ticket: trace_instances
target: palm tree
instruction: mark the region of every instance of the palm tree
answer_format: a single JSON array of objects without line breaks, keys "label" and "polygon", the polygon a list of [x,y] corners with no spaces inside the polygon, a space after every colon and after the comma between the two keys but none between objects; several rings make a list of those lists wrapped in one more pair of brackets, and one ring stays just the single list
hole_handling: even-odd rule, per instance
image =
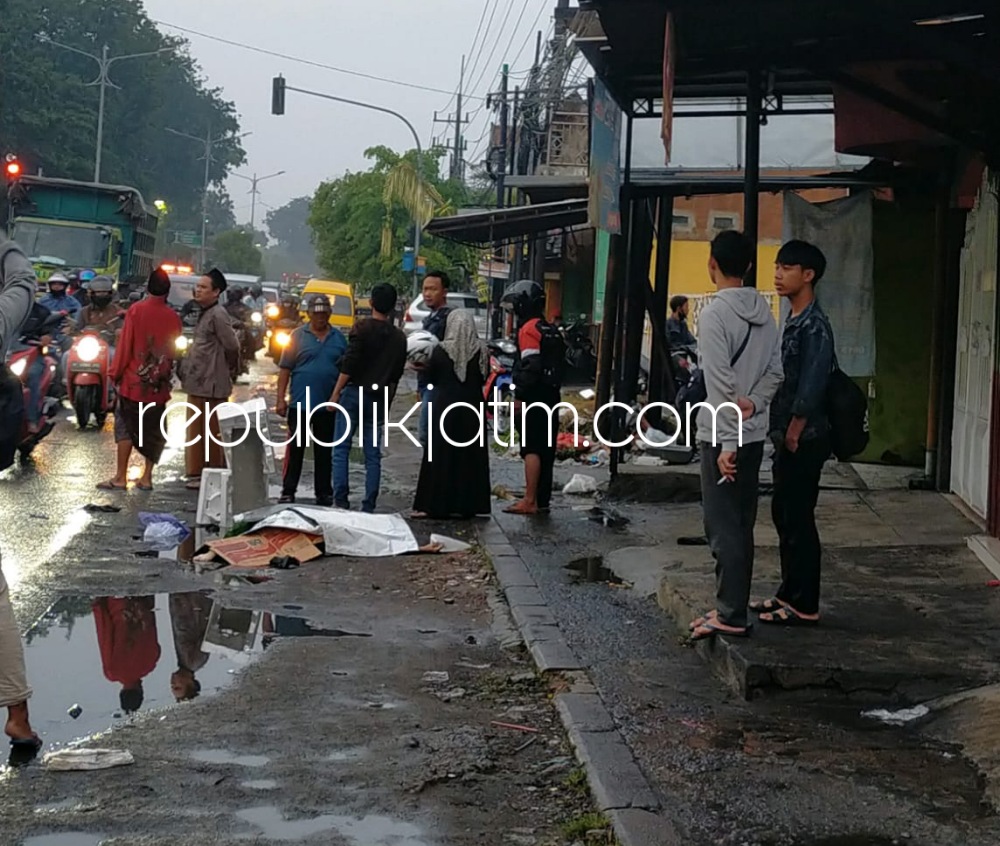
[{"label": "palm tree", "polygon": [[403,206],[415,222],[422,230],[434,216],[451,212],[452,208],[435,187],[423,178],[409,161],[402,159],[387,172],[383,195],[383,200],[386,211],[381,240],[381,255],[388,258],[392,251],[392,210],[395,204]]}]

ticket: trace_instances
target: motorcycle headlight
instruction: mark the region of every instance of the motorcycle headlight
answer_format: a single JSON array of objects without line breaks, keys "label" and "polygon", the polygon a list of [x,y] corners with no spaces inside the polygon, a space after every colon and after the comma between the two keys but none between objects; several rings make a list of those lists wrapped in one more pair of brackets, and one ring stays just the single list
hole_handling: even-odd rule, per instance
[{"label": "motorcycle headlight", "polygon": [[261,313],[254,311],[251,316],[251,322],[254,324],[261,324],[263,320]]},{"label": "motorcycle headlight", "polygon": [[24,374],[27,366],[27,358],[22,358],[11,365],[10,369],[13,374],[19,378]]},{"label": "motorcycle headlight", "polygon": [[94,336],[85,336],[78,341],[76,348],[77,356],[82,362],[92,362],[99,356],[101,349],[100,342]]},{"label": "motorcycle headlight", "polygon": [[266,316],[270,318],[275,318],[279,316],[280,312],[280,308],[276,305],[269,305],[266,309]]},{"label": "motorcycle headlight", "polygon": [[275,340],[278,346],[282,347],[286,347],[289,345],[291,338],[290,333],[282,331],[278,333]]},{"label": "motorcycle headlight", "polygon": [[180,335],[175,341],[175,349],[180,352],[186,351],[189,345],[189,341],[186,336]]}]

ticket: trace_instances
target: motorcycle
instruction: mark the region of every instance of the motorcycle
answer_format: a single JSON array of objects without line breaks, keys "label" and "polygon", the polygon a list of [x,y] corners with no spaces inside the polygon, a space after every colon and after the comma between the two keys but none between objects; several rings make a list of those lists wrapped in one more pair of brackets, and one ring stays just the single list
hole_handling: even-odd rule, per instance
[{"label": "motorcycle", "polygon": [[698,359],[694,348],[687,346],[671,349],[671,359],[676,391],[688,384],[698,369]]},{"label": "motorcycle", "polygon": [[487,346],[489,353],[489,372],[484,389],[484,397],[487,403],[486,412],[495,430],[502,433],[508,431],[510,423],[509,414],[501,413],[495,421],[490,402],[499,401],[508,407],[512,397],[512,373],[517,352],[517,346],[513,341],[505,339],[487,341]]},{"label": "motorcycle", "polygon": [[24,407],[27,411],[32,402],[29,386],[29,376],[41,358],[43,369],[37,397],[39,427],[36,432],[31,431],[27,412],[22,422],[17,447],[19,457],[22,464],[29,462],[35,446],[53,430],[61,404],[58,399],[49,395],[56,378],[58,359],[54,351],[41,342],[44,336],[50,336],[58,330],[65,318],[58,314],[33,315],[26,325],[15,348],[9,353],[8,360],[9,369],[22,385]]},{"label": "motorcycle", "polygon": [[103,427],[108,415],[114,407],[115,395],[109,377],[111,343],[112,337],[110,329],[103,327],[87,327],[72,343],[66,365],[66,382],[68,399],[75,412],[79,429],[86,430],[93,415],[99,429]]},{"label": "motorcycle", "polygon": [[275,364],[279,363],[282,353],[291,341],[291,333],[302,324],[300,318],[284,318],[276,320],[270,332],[268,340],[268,354]]},{"label": "motorcycle", "polygon": [[586,315],[581,315],[580,318],[562,329],[566,350],[566,362],[571,372],[578,374],[580,379],[592,384],[596,380],[597,358],[592,342],[589,328],[586,322]]}]

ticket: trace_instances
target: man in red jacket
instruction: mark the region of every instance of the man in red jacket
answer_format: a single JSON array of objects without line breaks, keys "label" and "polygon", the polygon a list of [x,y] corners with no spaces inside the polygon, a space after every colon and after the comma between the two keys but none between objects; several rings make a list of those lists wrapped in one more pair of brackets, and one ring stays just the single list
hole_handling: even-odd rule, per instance
[{"label": "man in red jacket", "polygon": [[157,269],[149,277],[146,297],[128,309],[110,375],[118,393],[115,421],[115,435],[117,446],[117,468],[115,477],[97,486],[105,490],[124,490],[127,486],[128,465],[133,447],[145,458],[144,472],[136,486],[141,490],[152,490],[152,472],[166,445],[160,423],[171,394],[172,370],[176,339],[182,334],[182,325],[179,317],[166,302],[170,289],[170,279],[163,270]]}]

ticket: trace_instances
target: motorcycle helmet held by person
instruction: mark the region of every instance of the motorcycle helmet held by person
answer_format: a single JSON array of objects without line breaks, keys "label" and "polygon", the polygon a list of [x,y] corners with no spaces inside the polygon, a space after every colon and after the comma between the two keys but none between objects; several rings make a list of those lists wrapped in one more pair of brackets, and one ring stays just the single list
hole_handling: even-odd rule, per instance
[{"label": "motorcycle helmet held by person", "polygon": [[114,296],[114,284],[112,278],[105,276],[95,276],[88,286],[89,301],[92,307],[99,310],[105,309],[112,304]]},{"label": "motorcycle helmet held by person", "polygon": [[407,339],[407,360],[412,364],[420,366],[426,365],[439,342],[436,336],[431,332],[424,330],[419,330],[411,334]]},{"label": "motorcycle helmet held by person", "polygon": [[505,309],[513,312],[520,322],[543,316],[546,298],[545,291],[542,285],[533,280],[523,279],[512,284],[505,292],[501,300],[501,306]]}]

